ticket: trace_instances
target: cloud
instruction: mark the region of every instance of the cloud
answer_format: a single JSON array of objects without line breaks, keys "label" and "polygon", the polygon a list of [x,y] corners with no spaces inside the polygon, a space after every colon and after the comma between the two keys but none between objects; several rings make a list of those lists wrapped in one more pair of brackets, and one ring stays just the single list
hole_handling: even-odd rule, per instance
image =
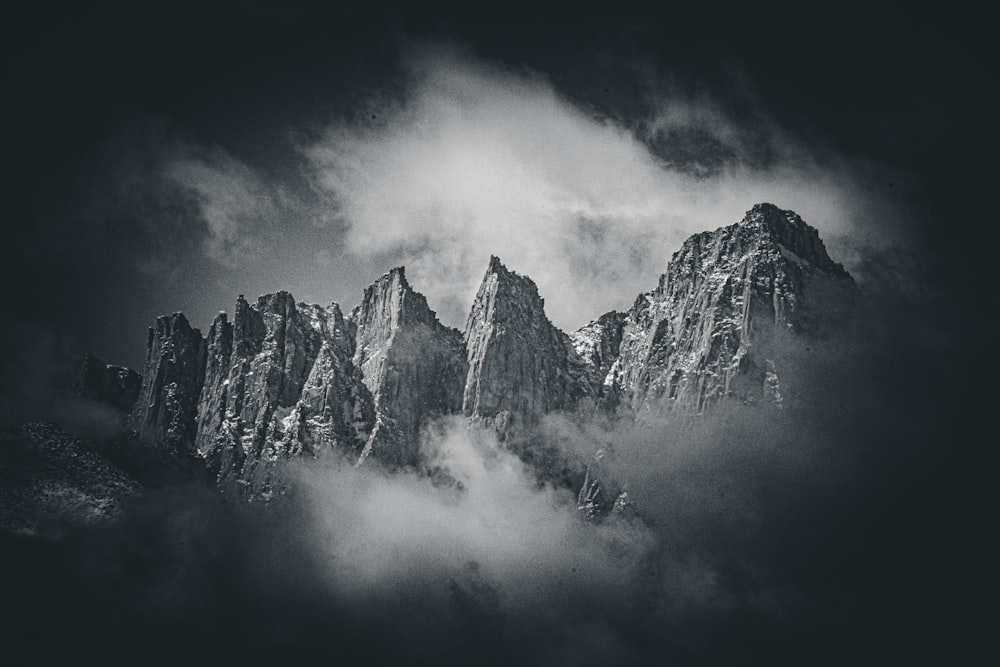
[{"label": "cloud", "polygon": [[276,188],[262,179],[249,167],[219,148],[206,150],[180,145],[166,160],[162,167],[162,175],[181,189],[178,194],[192,196],[198,216],[203,221],[207,233],[203,243],[204,255],[230,267],[259,257],[263,251],[261,236],[264,229],[278,221],[281,199]]},{"label": "cloud", "polygon": [[[724,404],[690,422],[608,422],[550,417],[540,433],[542,442],[589,460],[601,448],[602,479],[626,485],[643,521],[586,524],[575,509],[572,491],[544,486],[489,433],[449,419],[427,433],[426,452],[463,484],[460,490],[414,474],[390,474],[325,458],[293,463],[293,492],[268,506],[231,506],[202,484],[150,492],[116,525],[87,529],[50,554],[28,544],[4,544],[14,566],[3,570],[19,614],[11,636],[47,650],[113,651],[132,661],[155,645],[158,657],[192,655],[271,665],[276,657],[331,655],[348,663],[395,664],[403,658],[439,664],[733,664],[839,664],[860,651],[878,663],[901,655],[923,657],[928,646],[911,641],[915,631],[948,653],[961,646],[987,557],[979,550],[962,548],[985,524],[968,496],[987,506],[989,466],[971,457],[977,441],[962,430],[969,408],[967,392],[927,390],[928,376],[940,387],[958,387],[968,360],[954,345],[967,325],[925,302],[897,300],[866,304],[864,312],[821,340],[789,345],[782,381],[795,388],[782,411]],[[53,623],[66,629],[66,642],[45,642]]]},{"label": "cloud", "polygon": [[183,134],[162,118],[138,118],[121,128],[116,136],[106,143],[94,181],[88,184],[84,213],[93,228],[103,228],[116,237],[111,242],[125,247],[137,267],[149,275],[168,276],[192,256],[229,269],[260,259],[266,253],[276,230],[289,218],[301,215],[301,200],[290,194],[287,187],[216,145],[206,146]]},{"label": "cloud", "polygon": [[[833,156],[814,157],[758,117],[748,123],[736,120],[708,97],[686,97],[669,89],[655,92],[657,111],[634,128],[590,113],[563,97],[542,74],[476,59],[456,49],[423,46],[408,53],[405,83],[400,97],[373,96],[363,116],[331,125],[321,139],[305,147],[315,186],[347,225],[347,250],[378,262],[387,257],[406,263],[414,283],[451,323],[461,325],[490,254],[497,254],[511,267],[534,278],[545,298],[549,316],[563,328],[574,328],[609,309],[627,307],[638,292],[653,287],[671,254],[688,235],[738,221],[753,204],[765,200],[797,211],[837,247],[850,236],[883,245],[898,212],[875,195],[862,170]],[[705,139],[693,153],[682,143],[694,135]],[[773,151],[783,159],[762,164],[761,151]]]},{"label": "cloud", "polygon": [[374,595],[392,600],[403,590],[421,590],[430,596],[451,595],[440,583],[458,575],[458,584],[489,590],[489,602],[500,612],[513,615],[566,604],[568,595],[610,606],[623,603],[635,571],[652,537],[639,525],[619,523],[596,527],[585,524],[575,510],[575,496],[567,489],[538,485],[534,476],[514,454],[499,447],[494,433],[469,426],[459,417],[437,423],[423,444],[432,464],[448,471],[461,487],[432,485],[426,477],[403,473],[389,474],[369,466],[358,469],[345,464],[301,465],[298,470],[299,489],[306,493],[309,543],[327,566],[328,582],[338,596],[363,603]]}]

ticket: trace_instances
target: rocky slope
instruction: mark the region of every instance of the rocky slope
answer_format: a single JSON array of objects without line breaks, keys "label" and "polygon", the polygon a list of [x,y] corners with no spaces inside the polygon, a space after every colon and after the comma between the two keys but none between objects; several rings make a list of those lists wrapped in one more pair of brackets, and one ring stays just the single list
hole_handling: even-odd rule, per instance
[{"label": "rocky slope", "polygon": [[127,414],[132,411],[138,398],[142,383],[142,376],[129,368],[107,364],[91,354],[87,354],[76,387],[77,393],[84,398],[108,405],[121,412]]},{"label": "rocky slope", "polygon": [[[159,318],[149,332],[147,364],[130,423],[141,440],[199,452],[224,489],[249,498],[267,497],[280,488],[279,463],[291,457],[338,453],[359,464],[370,458],[394,468],[421,464],[420,434],[434,416],[461,413],[474,422],[490,426],[530,461],[562,466],[532,435],[547,413],[560,412],[584,417],[598,404],[616,415],[695,414],[728,397],[750,403],[782,403],[783,345],[797,335],[815,333],[833,302],[830,294],[853,294],[853,282],[841,266],[830,259],[817,232],[792,212],[759,203],[738,223],[690,237],[674,255],[655,289],[639,296],[627,312],[609,312],[569,335],[550,324],[535,284],[492,257],[469,314],[464,334],[441,324],[423,296],[411,289],[402,267],[391,270],[367,289],[361,304],[345,319],[338,304],[323,306],[298,303],[285,291],[265,296],[252,303],[238,298],[232,322],[221,312],[204,339],[180,314]],[[601,485],[599,472],[580,465],[565,467],[556,476],[576,475],[584,484],[580,504],[589,515],[610,511],[621,495]],[[125,401],[114,389],[100,390],[112,400]]]},{"label": "rocky slope", "polygon": [[0,531],[22,536],[55,539],[80,528],[115,518],[141,490],[139,483],[123,470],[89,449],[80,441],[51,424],[31,423],[0,434]]},{"label": "rocky slope", "polygon": [[[572,335],[579,348],[604,347],[609,351],[589,360],[594,373],[601,376],[606,393],[635,411],[697,413],[728,396],[750,403],[765,401],[780,405],[782,350],[788,332],[806,332],[817,327],[834,300],[850,299],[856,288],[844,268],[830,259],[817,231],[792,212],[767,204],[755,205],[739,223],[690,237],[674,255],[655,290],[641,295],[623,319],[612,312]],[[819,293],[830,300],[817,311],[809,297]],[[611,365],[607,364],[617,342],[619,352]]]}]

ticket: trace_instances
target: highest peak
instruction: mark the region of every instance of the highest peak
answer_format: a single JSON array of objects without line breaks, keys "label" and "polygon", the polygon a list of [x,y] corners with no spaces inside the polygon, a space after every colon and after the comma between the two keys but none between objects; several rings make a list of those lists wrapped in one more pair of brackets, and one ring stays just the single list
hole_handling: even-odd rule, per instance
[{"label": "highest peak", "polygon": [[809,229],[815,233],[815,229],[803,221],[795,211],[782,209],[773,204],[765,202],[756,204],[749,210],[738,224],[742,226],[751,225],[761,225],[770,230],[779,232],[788,228],[803,229]]},{"label": "highest peak", "polygon": [[748,228],[759,229],[769,234],[773,240],[786,246],[804,243],[810,247],[822,243],[818,230],[806,222],[794,211],[780,208],[770,203],[760,203],[751,208],[736,226],[740,228]]},{"label": "highest peak", "polygon": [[770,203],[758,203],[748,211],[743,219],[733,227],[742,230],[749,230],[756,235],[760,229],[761,239],[767,243],[776,245],[784,255],[790,252],[800,260],[804,260],[822,270],[843,273],[843,267],[833,261],[829,256],[817,229],[805,222],[798,214],[791,210],[782,209]]},{"label": "highest peak", "polygon": [[752,206],[752,207],[747,213],[748,216],[755,214],[761,214],[765,215],[770,214],[778,214],[790,212],[791,211],[786,211],[769,202],[761,202]]}]

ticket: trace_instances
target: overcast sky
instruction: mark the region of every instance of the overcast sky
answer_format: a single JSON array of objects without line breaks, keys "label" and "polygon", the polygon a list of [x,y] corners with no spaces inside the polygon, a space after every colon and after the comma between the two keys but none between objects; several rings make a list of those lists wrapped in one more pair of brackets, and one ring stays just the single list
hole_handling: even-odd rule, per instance
[{"label": "overcast sky", "polygon": [[670,255],[689,234],[736,222],[755,202],[768,201],[797,212],[819,229],[830,250],[861,282],[890,275],[905,284],[913,271],[949,256],[937,238],[940,214],[978,131],[970,85],[984,74],[980,44],[962,38],[961,24],[918,14],[823,17],[788,14],[655,14],[643,9],[525,8],[512,4],[477,9],[376,7],[369,2],[291,10],[282,3],[257,2],[138,10],[129,5],[17,15],[5,31],[6,128],[4,281],[15,286],[11,336],[59,357],[90,350],[109,361],[140,366],[147,327],[157,315],[180,310],[204,330],[218,310],[231,310],[236,298],[288,289],[300,300],[354,306],[366,285],[399,263],[447,324],[460,328],[491,253],[536,281],[554,323],[570,330],[654,287]]}]

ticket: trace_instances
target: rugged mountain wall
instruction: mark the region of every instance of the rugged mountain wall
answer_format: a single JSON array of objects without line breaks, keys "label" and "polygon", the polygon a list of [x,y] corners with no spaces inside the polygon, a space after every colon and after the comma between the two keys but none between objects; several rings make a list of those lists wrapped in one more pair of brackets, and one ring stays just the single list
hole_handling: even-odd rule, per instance
[{"label": "rugged mountain wall", "polygon": [[362,304],[350,316],[357,328],[357,342],[354,363],[360,368],[364,383],[374,398],[376,419],[374,427],[359,460],[372,456],[391,466],[416,465],[419,461],[420,431],[430,417],[458,412],[462,404],[462,394],[468,367],[461,333],[441,324],[423,296],[412,290],[406,279],[404,269],[400,267],[388,272],[366,290]]},{"label": "rugged mountain wall", "polygon": [[807,298],[810,290],[843,296],[853,293],[854,284],[841,265],[831,261],[817,231],[793,213],[765,203],[754,206],[739,223],[690,237],[673,256],[656,290],[640,295],[622,323],[619,354],[603,382],[633,410],[671,411],[696,414],[727,396],[747,402],[780,402],[780,385],[782,333],[805,330],[817,320]]},{"label": "rugged mountain wall", "polygon": [[[180,314],[159,318],[150,332],[145,373],[130,421],[140,439],[200,453],[223,488],[253,498],[269,496],[279,485],[276,464],[290,457],[338,452],[359,464],[371,458],[392,468],[420,465],[421,430],[436,416],[461,412],[475,422],[491,425],[523,458],[553,478],[584,480],[580,504],[590,515],[612,510],[619,496],[603,486],[599,469],[570,463],[534,429],[548,412],[586,414],[596,403],[621,416],[697,414],[724,398],[781,404],[784,344],[803,333],[815,332],[829,315],[837,295],[854,294],[853,280],[828,255],[818,233],[793,212],[759,203],[739,223],[690,237],[672,257],[655,290],[639,296],[628,312],[609,312],[569,335],[550,324],[535,284],[492,257],[471,309],[464,334],[441,324],[423,296],[409,286],[403,268],[394,268],[366,289],[362,303],[345,319],[337,303],[326,307],[295,302],[288,292],[265,295],[252,304],[239,297],[232,321],[221,312],[204,339]],[[114,400],[128,402],[127,384],[137,376],[117,373],[93,361],[87,387]]]},{"label": "rugged mountain wall", "polygon": [[494,255],[479,289],[466,324],[465,339],[469,369],[465,385],[462,407],[464,414],[495,425],[502,434],[512,427],[531,427],[547,412],[572,409],[581,397],[593,395],[593,387],[587,383],[588,369],[578,356],[569,337],[550,323],[544,312],[544,303],[532,280],[509,270]]},{"label": "rugged mountain wall", "polygon": [[239,297],[232,325],[223,312],[215,319],[208,336],[204,387],[198,409],[197,446],[223,487],[254,496],[271,494],[275,485],[275,463],[304,451],[317,457],[330,448],[349,452],[358,450],[372,423],[371,401],[351,361],[353,350],[353,328],[344,318],[336,303],[327,308],[297,302],[285,291],[260,297],[254,305]]}]

